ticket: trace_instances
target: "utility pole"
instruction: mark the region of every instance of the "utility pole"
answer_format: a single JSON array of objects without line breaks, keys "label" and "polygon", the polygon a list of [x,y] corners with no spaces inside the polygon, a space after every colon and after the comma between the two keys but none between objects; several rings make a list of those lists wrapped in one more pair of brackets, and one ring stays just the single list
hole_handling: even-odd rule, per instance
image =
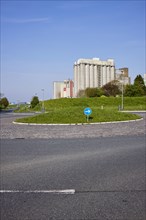
[{"label": "utility pole", "polygon": [[122,101],[121,108],[123,111],[124,107],[124,78],[123,73],[124,71],[122,69],[122,81],[121,79],[122,87]]},{"label": "utility pole", "polygon": [[124,93],[123,88],[123,79],[122,81],[122,103],[121,107],[123,111],[124,107],[124,98],[123,95],[124,97],[123,91]]},{"label": "utility pole", "polygon": [[43,93],[43,94],[42,107],[42,111],[44,112],[45,111],[44,102],[44,89],[41,89]]}]

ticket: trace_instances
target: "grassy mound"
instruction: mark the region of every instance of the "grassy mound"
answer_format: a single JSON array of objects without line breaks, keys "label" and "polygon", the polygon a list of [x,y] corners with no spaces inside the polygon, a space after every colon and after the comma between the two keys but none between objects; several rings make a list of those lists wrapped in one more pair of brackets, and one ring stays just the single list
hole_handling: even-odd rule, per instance
[{"label": "grassy mound", "polygon": [[[89,118],[89,123],[102,122],[120,121],[127,120],[134,120],[140,118],[140,116],[132,114],[126,113],[125,113],[118,111],[121,104],[121,97],[102,97],[98,98],[75,98],[69,99],[65,98],[45,101],[45,111],[47,112],[32,117],[17,119],[16,122],[33,123],[56,124],[60,123],[63,124],[82,123],[86,123],[87,119],[85,115],[84,114],[84,110],[86,107],[90,107],[92,109],[92,113]],[[146,101],[145,97],[127,97],[125,98],[124,99],[124,110],[145,110],[146,108]],[[41,111],[41,105],[39,105],[32,111]],[[19,110],[22,112],[22,109]]]},{"label": "grassy mound", "polygon": [[[48,111],[51,109],[65,108],[72,107],[84,107],[82,108],[88,107],[93,108],[91,107],[96,107],[100,109],[101,109],[101,106],[104,106],[105,109],[113,109],[118,110],[118,108],[121,104],[121,97],[98,97],[94,98],[74,98],[70,99],[64,98],[60,99],[50,100],[45,101],[45,110]],[[146,97],[124,97],[124,109],[127,110],[146,110]]]}]

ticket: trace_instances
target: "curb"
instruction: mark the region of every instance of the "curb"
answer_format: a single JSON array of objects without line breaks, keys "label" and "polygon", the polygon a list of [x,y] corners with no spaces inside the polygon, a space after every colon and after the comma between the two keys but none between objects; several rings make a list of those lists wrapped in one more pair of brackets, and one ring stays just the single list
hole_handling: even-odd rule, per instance
[{"label": "curb", "polygon": [[119,121],[105,122],[90,123],[78,123],[64,124],[43,124],[31,123],[27,123],[17,122],[13,121],[12,123],[14,124],[23,125],[32,125],[47,126],[62,126],[77,125],[94,125],[103,124],[107,124],[122,123],[131,122],[140,121],[144,119],[142,118],[134,120]]},{"label": "curb", "polygon": [[146,113],[146,111],[144,110],[139,110],[141,111],[135,110],[123,110],[120,112],[124,112],[137,113]]}]

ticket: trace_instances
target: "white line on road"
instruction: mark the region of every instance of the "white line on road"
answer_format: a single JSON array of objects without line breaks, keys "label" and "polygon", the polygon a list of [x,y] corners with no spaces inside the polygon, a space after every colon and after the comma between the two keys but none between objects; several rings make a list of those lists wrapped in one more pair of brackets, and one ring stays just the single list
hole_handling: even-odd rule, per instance
[{"label": "white line on road", "polygon": [[0,190],[0,193],[43,193],[58,194],[74,194],[75,192],[75,190],[73,189],[68,189],[64,190],[25,190],[27,191],[23,190]]}]

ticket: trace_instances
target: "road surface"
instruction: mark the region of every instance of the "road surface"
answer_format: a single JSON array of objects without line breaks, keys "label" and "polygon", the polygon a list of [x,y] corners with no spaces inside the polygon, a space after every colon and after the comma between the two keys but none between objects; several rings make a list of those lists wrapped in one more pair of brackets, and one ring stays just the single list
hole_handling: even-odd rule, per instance
[{"label": "road surface", "polygon": [[18,138],[1,140],[1,189],[0,193],[1,199],[1,220],[46,220],[50,219],[77,220],[83,219],[112,220],[145,220],[145,165],[146,161],[145,150],[145,134],[139,134],[139,135],[106,137],[78,138],[61,139],[57,138],[49,139],[22,139]]},{"label": "road surface", "polygon": [[17,138],[34,139],[38,139],[63,138],[67,139],[72,138],[76,138],[97,137],[104,137],[117,136],[128,135],[126,136],[145,134],[146,132],[146,113],[138,113],[145,119],[138,121],[134,121],[114,123],[96,124],[92,125],[60,125],[62,126],[56,125],[57,126],[49,125],[23,125],[13,124],[12,122],[17,118],[27,116],[31,114],[9,113],[1,114],[0,112],[1,134],[1,139],[13,139]]}]

